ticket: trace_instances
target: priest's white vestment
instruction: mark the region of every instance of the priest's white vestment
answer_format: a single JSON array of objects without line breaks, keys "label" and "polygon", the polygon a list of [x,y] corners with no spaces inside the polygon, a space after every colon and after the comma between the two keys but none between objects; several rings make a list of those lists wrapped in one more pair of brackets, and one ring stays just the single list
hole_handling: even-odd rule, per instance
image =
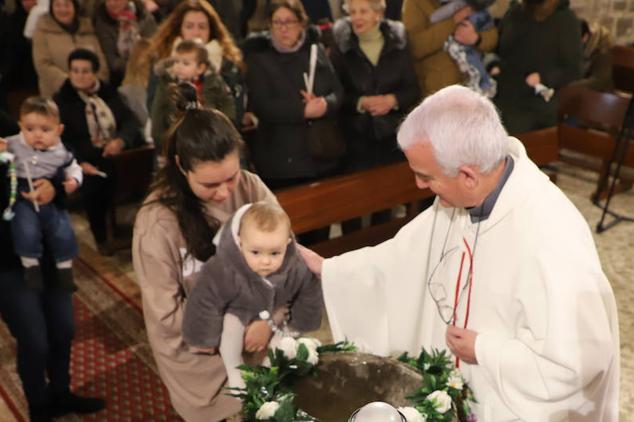
[{"label": "priest's white vestment", "polygon": [[495,422],[522,420],[540,422],[568,421],[609,422],[618,420],[619,366],[619,332],[615,299],[610,285],[603,273],[588,224],[569,200],[529,159],[522,144],[514,138],[509,138],[509,153],[514,161],[514,168],[502,189],[489,217],[481,222],[472,222],[466,209],[443,208],[438,201],[399,231],[395,237],[375,247],[365,248],[325,260],[322,272],[323,291],[331,328],[336,341],[346,338],[375,354],[390,355],[405,351],[417,355],[421,348],[446,348],[445,338],[446,326],[438,308],[456,310],[455,325],[477,331],[475,349],[478,365],[459,363],[463,374],[472,387],[478,402],[474,409],[480,421]]}]

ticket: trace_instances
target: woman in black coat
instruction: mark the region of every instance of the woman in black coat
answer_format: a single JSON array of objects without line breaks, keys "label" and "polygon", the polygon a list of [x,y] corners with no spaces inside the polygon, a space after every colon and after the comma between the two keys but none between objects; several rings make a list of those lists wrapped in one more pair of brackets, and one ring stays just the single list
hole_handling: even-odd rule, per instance
[{"label": "woman in black coat", "polygon": [[[116,90],[98,79],[96,73],[99,68],[99,62],[96,55],[91,50],[77,49],[70,54],[68,61],[69,77],[53,98],[59,108],[61,121],[65,127],[61,138],[67,148],[73,152],[84,173],[84,180],[80,190],[83,203],[95,241],[100,252],[104,254],[111,253],[107,245],[106,217],[111,204],[112,191],[115,177],[112,157],[116,156],[124,149],[139,145],[143,142],[140,124],[128,107],[124,104]],[[104,113],[110,115],[112,119],[103,119]],[[104,121],[112,124],[105,127]],[[97,119],[90,118],[97,115]]]},{"label": "woman in black coat", "polygon": [[386,2],[379,0],[346,0],[345,5],[350,17],[340,19],[335,23],[334,32],[335,46],[331,58],[344,89],[344,99],[341,115],[342,125],[348,144],[348,152],[346,162],[347,170],[354,171],[400,160],[404,158],[396,143],[396,132],[399,124],[407,113],[420,99],[420,91],[411,59],[407,47],[407,37],[402,23],[383,19]]},{"label": "woman in black coat", "polygon": [[[247,39],[244,46],[250,107],[259,120],[259,127],[250,145],[252,158],[259,175],[271,189],[303,183],[333,173],[339,160],[320,158],[311,153],[308,141],[309,131],[314,131],[316,122],[321,119],[334,117],[341,103],[343,91],[323,48],[319,43],[319,32],[316,28],[307,26],[307,18],[300,0],[272,2],[268,15],[271,31],[259,34]],[[313,94],[307,94],[303,74],[309,72],[310,51],[313,44],[318,44],[318,51]]]}]

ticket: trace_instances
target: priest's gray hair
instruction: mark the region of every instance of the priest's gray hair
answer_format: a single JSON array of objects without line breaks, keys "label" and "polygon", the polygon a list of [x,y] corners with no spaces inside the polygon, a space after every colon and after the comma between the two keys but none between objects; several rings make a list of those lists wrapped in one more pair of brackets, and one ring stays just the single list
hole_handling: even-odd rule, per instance
[{"label": "priest's gray hair", "polygon": [[409,114],[401,125],[397,137],[400,148],[405,151],[417,143],[429,143],[432,147],[435,158],[445,173],[450,176],[456,175],[461,165],[477,165],[482,173],[489,173],[508,155],[509,149],[508,135],[492,102],[485,97],[463,86],[453,85],[440,90],[428,97]]}]

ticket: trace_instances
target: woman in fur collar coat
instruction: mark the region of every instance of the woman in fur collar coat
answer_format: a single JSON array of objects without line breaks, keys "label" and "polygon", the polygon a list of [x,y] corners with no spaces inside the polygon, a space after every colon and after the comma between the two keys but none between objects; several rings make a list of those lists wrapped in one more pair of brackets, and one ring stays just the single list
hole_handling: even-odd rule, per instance
[{"label": "woman in fur collar coat", "polygon": [[344,88],[344,99],[342,109],[342,126],[348,143],[347,168],[353,171],[404,159],[396,144],[396,130],[400,122],[406,114],[420,99],[420,90],[408,50],[405,29],[403,23],[382,19],[386,2],[379,0],[348,0],[345,4],[350,17],[338,20],[334,27],[335,45],[331,57],[335,68]]}]

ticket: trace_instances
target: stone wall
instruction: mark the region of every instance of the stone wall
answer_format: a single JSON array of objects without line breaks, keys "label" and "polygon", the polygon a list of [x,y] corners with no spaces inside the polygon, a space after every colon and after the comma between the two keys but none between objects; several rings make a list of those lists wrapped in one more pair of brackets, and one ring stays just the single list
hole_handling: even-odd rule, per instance
[{"label": "stone wall", "polygon": [[571,6],[577,13],[579,17],[591,21],[597,21],[608,28],[611,32],[617,44],[629,44],[634,43],[634,0],[571,0]]}]

